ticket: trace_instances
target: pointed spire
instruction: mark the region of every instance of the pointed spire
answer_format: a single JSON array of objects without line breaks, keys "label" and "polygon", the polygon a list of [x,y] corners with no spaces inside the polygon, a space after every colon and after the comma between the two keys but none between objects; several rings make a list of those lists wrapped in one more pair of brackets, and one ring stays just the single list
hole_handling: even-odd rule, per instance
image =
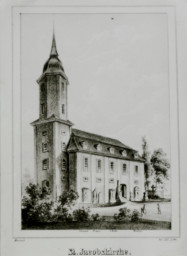
[{"label": "pointed spire", "polygon": [[58,54],[56,46],[55,34],[54,29],[54,24],[53,26],[53,33],[52,44],[50,56],[58,56]]}]

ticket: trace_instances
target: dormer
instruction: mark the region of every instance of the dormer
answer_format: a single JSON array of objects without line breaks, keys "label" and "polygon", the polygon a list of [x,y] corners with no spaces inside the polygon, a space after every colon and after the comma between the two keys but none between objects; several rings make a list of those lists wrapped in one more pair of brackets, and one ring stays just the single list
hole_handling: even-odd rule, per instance
[{"label": "dormer", "polygon": [[109,147],[108,149],[111,154],[114,154],[115,150],[114,147]]},{"label": "dormer", "polygon": [[102,148],[101,144],[95,144],[95,147],[97,151],[101,151],[102,149]]},{"label": "dormer", "polygon": [[85,141],[81,141],[83,142],[80,142],[82,148],[86,150],[88,147],[88,143]]},{"label": "dormer", "polygon": [[139,155],[138,157],[138,153],[134,153],[134,158],[137,159],[138,159]]},{"label": "dormer", "polygon": [[122,150],[121,153],[122,156],[127,157],[127,151],[126,150]]}]

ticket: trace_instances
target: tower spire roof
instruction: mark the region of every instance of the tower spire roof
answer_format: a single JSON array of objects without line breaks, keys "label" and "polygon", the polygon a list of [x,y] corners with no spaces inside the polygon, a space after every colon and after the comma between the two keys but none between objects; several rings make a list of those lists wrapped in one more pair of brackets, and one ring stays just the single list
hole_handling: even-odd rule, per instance
[{"label": "tower spire roof", "polygon": [[58,54],[56,45],[56,41],[55,37],[54,26],[53,28],[53,34],[52,43],[50,56],[58,56]]},{"label": "tower spire roof", "polygon": [[48,59],[45,63],[43,67],[43,73],[39,79],[38,78],[38,82],[47,74],[60,74],[63,78],[63,79],[67,81],[67,85],[69,83],[66,75],[61,61],[58,57],[58,54],[56,44],[54,28],[53,26],[53,32],[52,43],[50,55]]}]

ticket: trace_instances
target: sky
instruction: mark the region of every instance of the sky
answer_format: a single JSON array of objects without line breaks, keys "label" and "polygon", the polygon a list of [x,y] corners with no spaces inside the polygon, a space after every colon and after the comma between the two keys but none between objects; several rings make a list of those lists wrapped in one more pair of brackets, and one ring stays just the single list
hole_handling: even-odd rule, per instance
[{"label": "sky", "polygon": [[65,72],[69,79],[68,96],[69,103],[68,108],[68,119],[74,123],[74,128],[118,139],[125,144],[137,150],[141,153],[142,137],[145,136],[148,142],[150,151],[162,147],[170,159],[169,97],[168,70],[168,52],[167,19],[166,14],[47,14],[21,14],[21,62],[22,114],[22,171],[26,178],[32,178],[34,173],[34,138],[33,127],[29,124],[39,118],[39,88],[36,81],[42,73],[43,66],[50,53],[52,38],[53,22],[54,24],[58,54],[64,66]]}]

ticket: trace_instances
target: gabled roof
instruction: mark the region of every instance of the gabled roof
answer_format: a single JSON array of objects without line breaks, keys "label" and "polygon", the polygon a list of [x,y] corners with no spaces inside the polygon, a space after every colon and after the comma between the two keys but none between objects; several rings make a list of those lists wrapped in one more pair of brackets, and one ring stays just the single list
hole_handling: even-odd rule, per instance
[{"label": "gabled roof", "polygon": [[87,132],[80,130],[76,129],[72,129],[72,134],[76,135],[74,136],[90,139],[101,143],[107,143],[105,144],[121,147],[126,149],[130,149],[136,152],[137,151],[124,144],[119,141],[119,140],[103,136],[92,133]]},{"label": "gabled roof", "polygon": [[[87,153],[115,158],[134,161],[144,161],[137,153],[137,151],[122,143],[118,140],[91,133],[75,129],[72,129],[71,137],[68,146],[67,151],[70,152],[80,152]],[[127,154],[126,156],[125,156],[121,153],[125,150]],[[97,145],[100,145],[100,148],[98,149]],[[109,149],[113,148],[113,152]],[[137,157],[134,156],[137,154]]]}]

